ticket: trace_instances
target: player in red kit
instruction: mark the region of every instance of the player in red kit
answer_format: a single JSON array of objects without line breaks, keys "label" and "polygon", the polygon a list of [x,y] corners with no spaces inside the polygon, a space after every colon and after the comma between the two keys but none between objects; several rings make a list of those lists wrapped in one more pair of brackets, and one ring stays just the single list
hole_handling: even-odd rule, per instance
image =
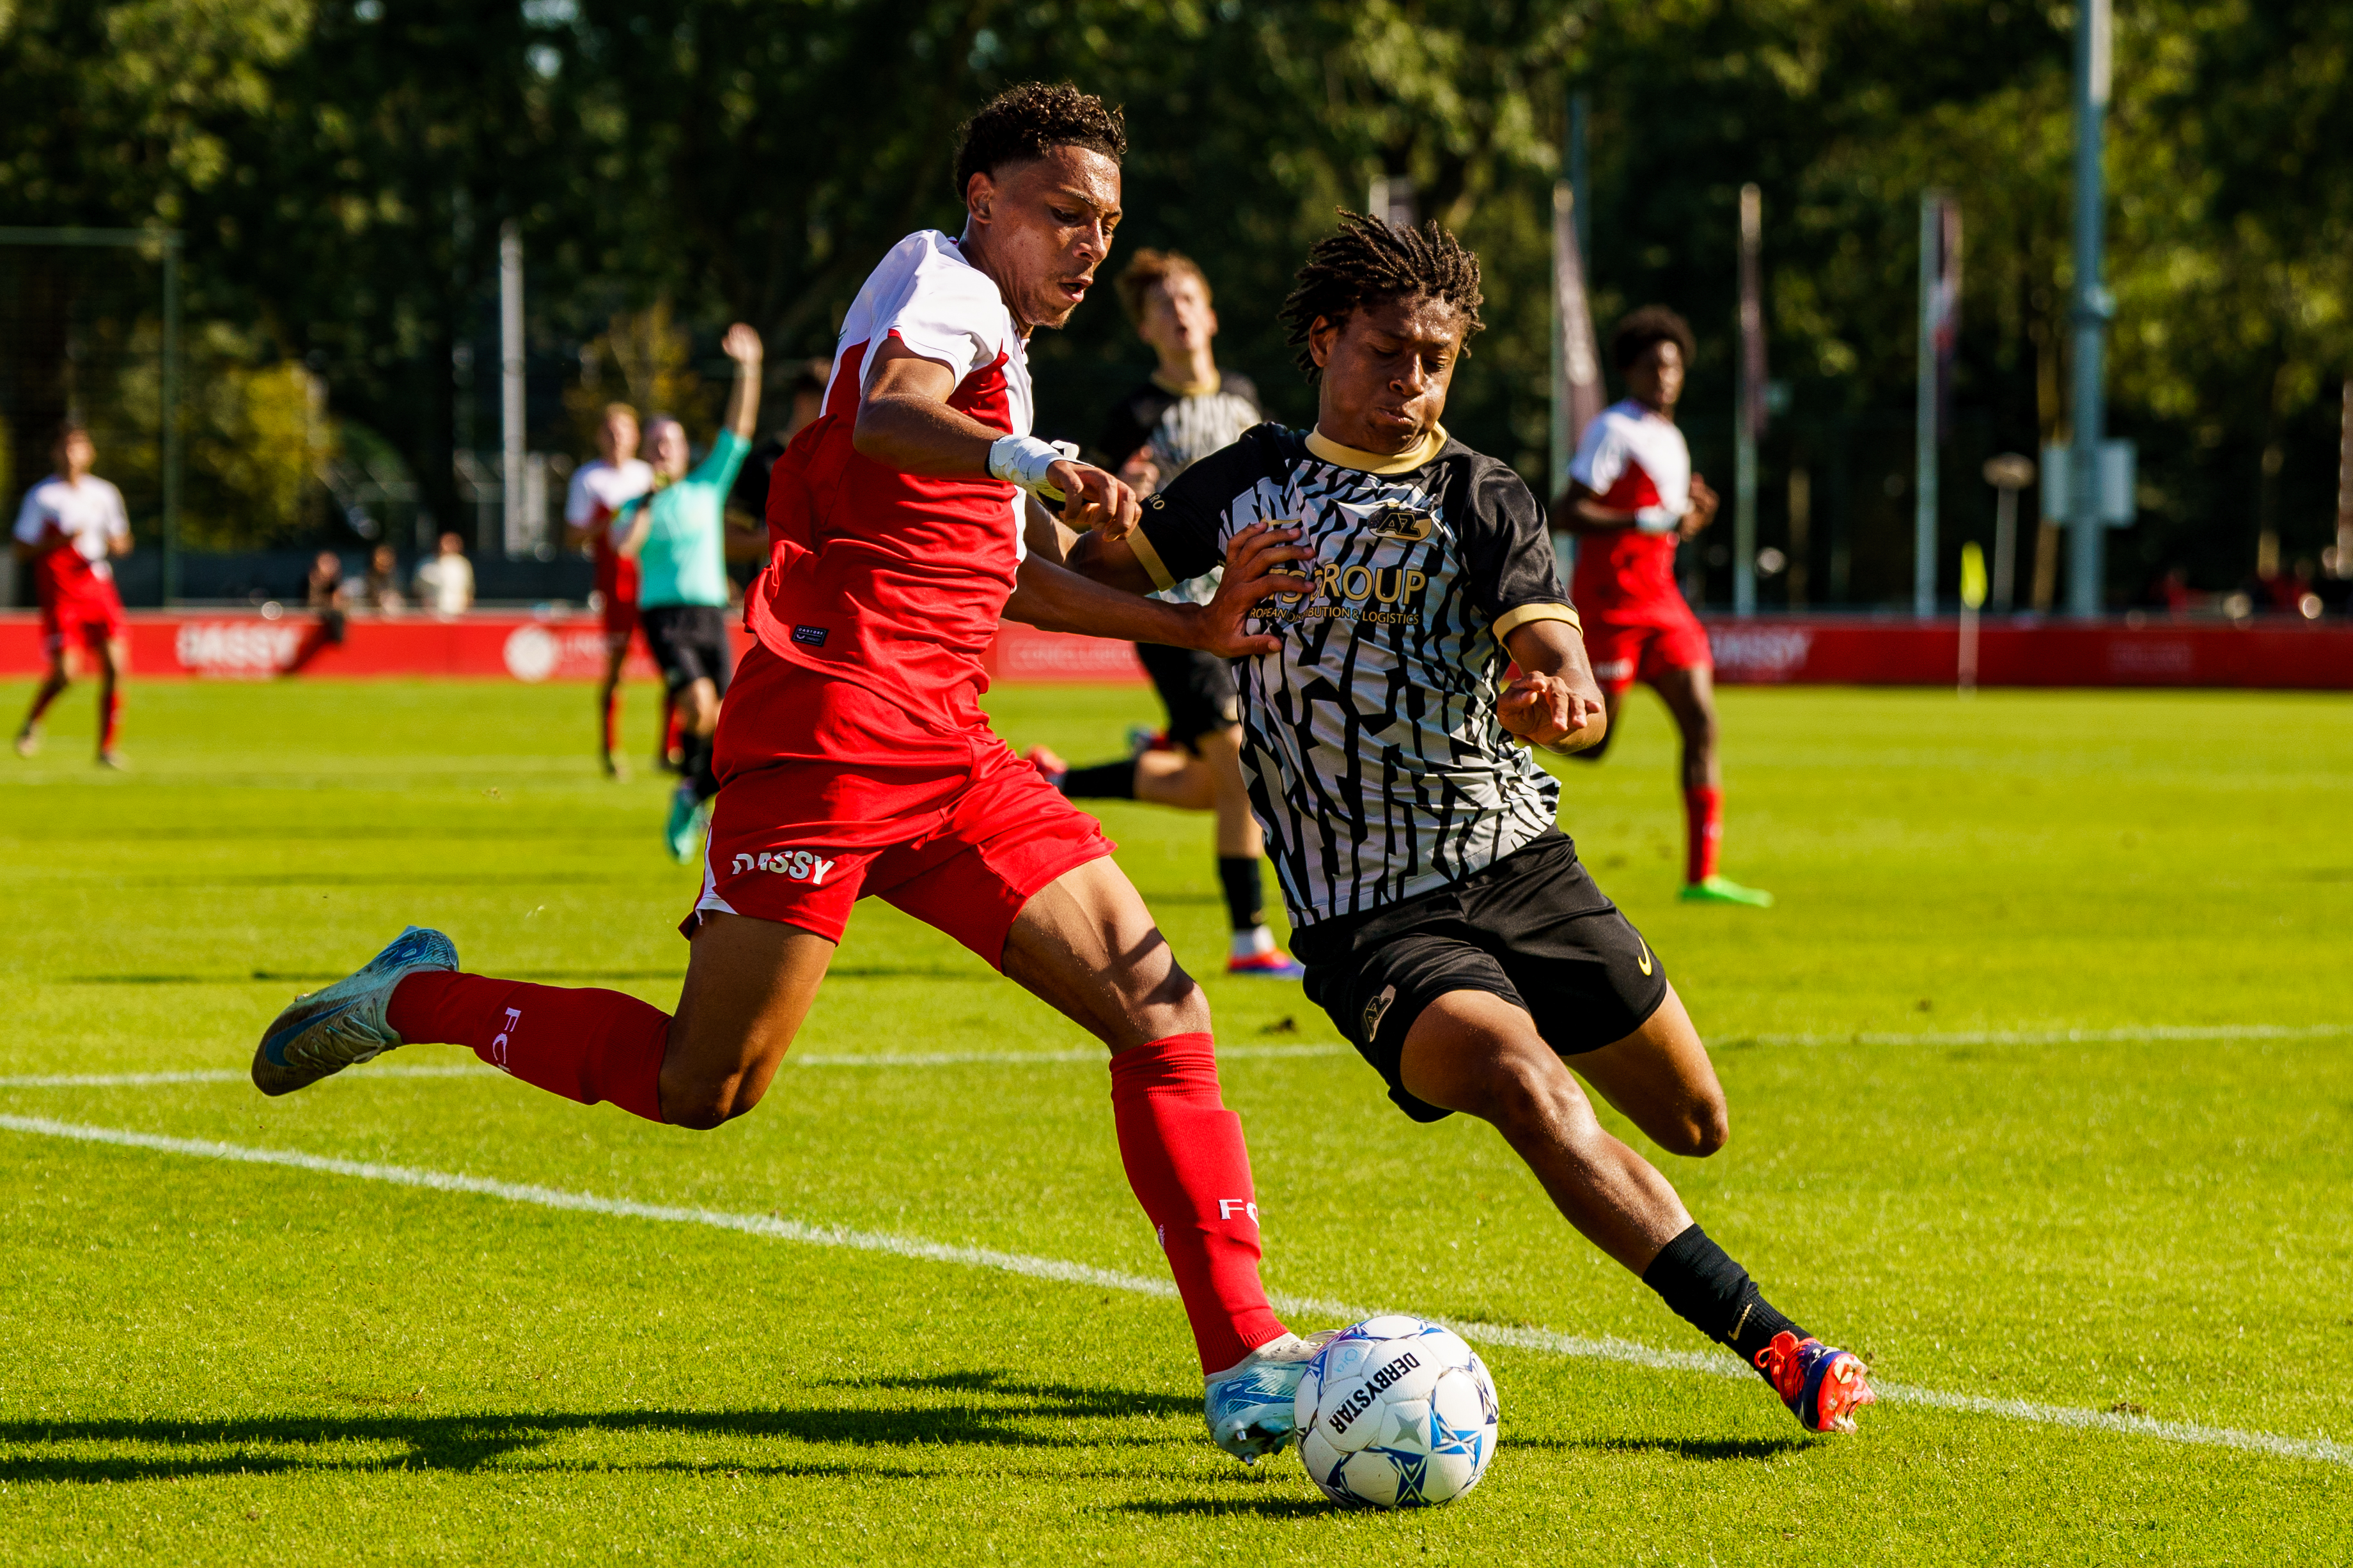
[{"label": "player in red kit", "polygon": [[1676,312],[1652,305],[1630,313],[1612,333],[1611,352],[1629,395],[1588,425],[1570,468],[1570,486],[1553,505],[1551,526],[1581,536],[1570,595],[1584,616],[1584,640],[1612,728],[1581,757],[1597,762],[1605,752],[1626,692],[1638,679],[1658,690],[1680,729],[1688,843],[1683,900],[1764,907],[1772,895],[1735,883],[1716,871],[1722,827],[1722,784],[1709,640],[1673,577],[1677,544],[1706,529],[1717,510],[1717,497],[1692,468],[1688,447],[1672,417],[1694,347],[1689,327]]},{"label": "player in red kit", "polygon": [[69,651],[78,643],[97,660],[100,671],[98,763],[117,769],[124,765],[118,748],[121,700],[118,682],[127,667],[127,625],[109,558],[128,553],[132,542],[123,501],[118,488],[91,473],[97,454],[88,431],[77,423],[61,426],[54,447],[56,470],[26,493],[14,528],[15,550],[34,566],[48,670],[14,742],[19,756],[30,756],[38,749],[40,722],[47,709],[69,685]]},{"label": "player in red kit", "polygon": [[1137,503],[1124,484],[1030,436],[1029,332],[1063,324],[1089,289],[1120,218],[1122,117],[1072,87],[1012,88],[965,124],[955,167],[968,216],[960,237],[922,231],[893,246],[849,306],[820,416],[792,441],[771,476],[769,563],[746,597],[751,647],[722,707],[703,888],[681,928],[693,945],[676,1016],[613,992],[567,990],[460,973],[448,937],[412,927],[360,973],[286,1009],[264,1035],[252,1070],[260,1089],[281,1094],[402,1044],[460,1043],[514,1076],[586,1103],[607,1099],[646,1119],[708,1129],[749,1110],[765,1092],[815,998],[855,900],[871,893],[949,933],[1110,1047],[1113,1122],[1129,1182],[1161,1240],[1198,1344],[1213,1438],[1245,1459],[1282,1447],[1293,1433],[1292,1397],[1314,1345],[1285,1330],[1260,1287],[1256,1198],[1240,1125],[1219,1097],[1208,1007],[1089,818],[992,734],[979,709],[983,655],[1002,614],[1058,629],[1245,655],[1273,644],[1246,630],[1247,615],[1301,552],[1261,536],[1234,545],[1219,595],[1205,605],[1162,603],[1095,584],[1023,550],[1032,496],[1061,500],[1069,527],[1133,526]]},{"label": "player in red kit", "polygon": [[575,468],[568,487],[565,513],[567,548],[586,548],[592,556],[605,640],[606,662],[597,694],[601,727],[600,763],[608,777],[627,776],[619,745],[620,683],[630,641],[638,633],[638,563],[617,550],[610,527],[621,508],[653,488],[651,467],[637,456],[641,431],[636,409],[618,401],[607,405],[596,437],[600,457]]}]

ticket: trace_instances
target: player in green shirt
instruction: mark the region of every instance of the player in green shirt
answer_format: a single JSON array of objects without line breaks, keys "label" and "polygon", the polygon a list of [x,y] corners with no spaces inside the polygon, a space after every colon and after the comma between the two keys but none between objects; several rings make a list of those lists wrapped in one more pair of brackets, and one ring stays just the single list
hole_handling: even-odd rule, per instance
[{"label": "player in green shirt", "polygon": [[724,503],[748,450],[760,400],[761,338],[748,326],[738,322],[730,328],[722,345],[736,367],[725,424],[702,463],[690,471],[687,435],[675,417],[656,415],[645,427],[656,488],[623,509],[618,550],[640,563],[640,626],[681,719],[686,751],[684,775],[670,804],[664,837],[674,858],[683,865],[694,858],[709,800],[717,791],[712,746],[720,703],[733,669],[727,623],[729,584],[724,563]]}]

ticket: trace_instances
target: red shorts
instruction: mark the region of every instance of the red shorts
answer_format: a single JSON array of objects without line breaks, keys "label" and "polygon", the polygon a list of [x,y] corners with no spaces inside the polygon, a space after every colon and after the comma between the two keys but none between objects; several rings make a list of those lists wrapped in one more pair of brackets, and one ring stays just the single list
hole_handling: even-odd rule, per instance
[{"label": "red shorts", "polygon": [[855,901],[871,893],[947,933],[997,967],[1012,924],[1029,900],[1065,873],[1115,850],[1094,818],[1076,808],[993,733],[966,687],[946,709],[925,712],[843,679],[801,668],[756,644],[746,655],[722,707],[714,763],[722,788],[713,801],[703,891],[681,929],[691,939],[706,911],[724,911],[789,924],[839,942]]},{"label": "red shorts", "polygon": [[605,601],[602,611],[602,624],[608,650],[626,651],[630,637],[640,630],[638,605],[633,600],[622,601],[608,595]]},{"label": "red shorts", "polygon": [[102,582],[85,586],[74,593],[44,599],[41,618],[42,647],[52,656],[62,650],[69,640],[77,640],[93,652],[102,651],[107,642],[127,637],[127,621],[119,596],[111,584]]},{"label": "red shorts", "polygon": [[1612,694],[1621,693],[1637,680],[1654,681],[1664,670],[1712,668],[1712,653],[1705,630],[1679,596],[1672,605],[1646,605],[1614,614],[1588,612],[1580,606],[1586,647],[1598,684]]}]

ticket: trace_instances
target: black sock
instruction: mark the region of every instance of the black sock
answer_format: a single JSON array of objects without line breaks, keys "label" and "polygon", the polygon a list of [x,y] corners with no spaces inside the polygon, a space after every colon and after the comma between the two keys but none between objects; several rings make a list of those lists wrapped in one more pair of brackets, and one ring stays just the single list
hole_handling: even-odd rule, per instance
[{"label": "black sock", "polygon": [[686,752],[684,771],[698,803],[709,800],[716,794],[719,786],[715,774],[715,735],[696,736],[690,734],[683,741]]},{"label": "black sock", "polygon": [[1261,863],[1257,857],[1218,857],[1219,876],[1229,914],[1232,930],[1237,932],[1250,931],[1263,924],[1263,904]]},{"label": "black sock", "polygon": [[1067,798],[1134,799],[1135,762],[1132,757],[1091,767],[1070,769],[1058,786]]},{"label": "black sock", "polygon": [[1732,1349],[1754,1368],[1757,1354],[1785,1329],[1804,1340],[1806,1333],[1767,1303],[1745,1270],[1694,1224],[1668,1242],[1643,1273],[1643,1280],[1670,1308],[1710,1338]]}]

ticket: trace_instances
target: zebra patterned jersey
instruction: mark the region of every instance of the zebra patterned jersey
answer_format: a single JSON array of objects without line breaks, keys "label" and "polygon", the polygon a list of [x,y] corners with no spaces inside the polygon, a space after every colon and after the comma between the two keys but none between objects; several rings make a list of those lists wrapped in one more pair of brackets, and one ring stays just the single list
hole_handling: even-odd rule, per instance
[{"label": "zebra patterned jersey", "polygon": [[[1160,487],[1171,483],[1193,462],[1228,446],[1262,421],[1253,382],[1240,374],[1223,374],[1206,385],[1178,385],[1156,375],[1114,408],[1098,442],[1113,470],[1139,453],[1155,464]],[[1216,568],[1153,595],[1170,602],[1206,604],[1214,596],[1222,572]]]},{"label": "zebra patterned jersey", "polygon": [[1540,505],[1510,468],[1435,431],[1406,455],[1381,457],[1269,424],[1198,462],[1145,506],[1129,547],[1162,587],[1198,575],[1220,560],[1232,534],[1256,521],[1296,523],[1314,553],[1306,591],[1270,600],[1253,627],[1282,637],[1281,651],[1238,661],[1250,791],[1295,926],[1365,911],[1460,880],[1528,843],[1556,822],[1558,786],[1502,727],[1494,712],[1507,657],[1499,639],[1514,627],[1543,619],[1577,622],[1560,587]]}]

